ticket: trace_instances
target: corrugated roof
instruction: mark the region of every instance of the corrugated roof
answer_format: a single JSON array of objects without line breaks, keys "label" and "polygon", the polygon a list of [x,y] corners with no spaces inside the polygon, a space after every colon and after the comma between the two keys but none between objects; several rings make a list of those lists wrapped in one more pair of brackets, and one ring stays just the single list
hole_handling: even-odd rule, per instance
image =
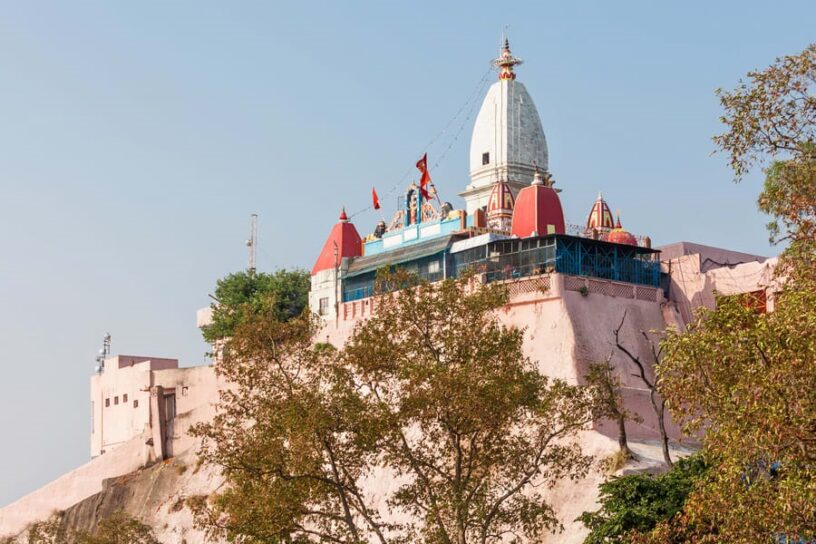
[{"label": "corrugated roof", "polygon": [[405,246],[389,251],[369,256],[364,256],[353,259],[349,267],[346,277],[351,277],[375,270],[387,265],[394,265],[399,264],[435,254],[445,250],[457,237],[456,235],[448,235]]}]

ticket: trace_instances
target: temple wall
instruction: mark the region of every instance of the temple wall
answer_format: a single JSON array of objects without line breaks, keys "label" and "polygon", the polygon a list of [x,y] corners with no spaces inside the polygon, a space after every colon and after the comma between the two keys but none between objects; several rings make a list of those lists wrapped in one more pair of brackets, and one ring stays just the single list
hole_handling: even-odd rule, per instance
[{"label": "temple wall", "polygon": [[167,443],[166,452],[168,456],[178,455],[194,447],[198,441],[189,435],[189,430],[195,423],[210,421],[215,414],[215,406],[218,401],[218,393],[221,383],[215,373],[214,366],[203,366],[168,370],[155,373],[155,383],[164,387],[165,391],[174,389],[176,402],[176,416],[167,424]]},{"label": "temple wall", "polygon": [[146,444],[148,434],[140,434],[110,452],[100,456],[62,476],[0,510],[0,537],[17,534],[31,523],[48,518],[53,512],[66,509],[80,501],[101,491],[105,479],[117,477],[137,470],[149,462],[152,454],[152,447]]}]

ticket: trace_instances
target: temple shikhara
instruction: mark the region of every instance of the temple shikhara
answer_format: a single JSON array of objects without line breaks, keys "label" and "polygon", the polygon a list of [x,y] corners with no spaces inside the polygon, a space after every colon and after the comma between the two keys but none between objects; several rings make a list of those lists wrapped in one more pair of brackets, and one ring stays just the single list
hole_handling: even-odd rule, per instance
[{"label": "temple shikhara", "polygon": [[[525,352],[545,375],[581,384],[590,364],[610,358],[613,331],[620,326],[621,341],[646,361],[651,354],[650,338],[669,327],[685,328],[699,307],[714,307],[717,295],[754,294],[764,310],[772,310],[776,288],[772,276],[775,259],[683,241],[654,248],[647,233],[634,234],[625,227],[633,217],[614,214],[603,194],[585,204],[586,215],[567,222],[561,200],[571,198],[569,181],[550,171],[547,141],[539,113],[519,74],[521,62],[506,40],[493,64],[498,76],[486,93],[473,126],[469,154],[469,178],[456,187],[444,187],[462,199],[452,203],[442,199],[426,156],[417,163],[416,180],[400,188],[399,205],[373,224],[357,224],[338,203],[337,216],[324,218],[325,242],[315,250],[308,307],[323,320],[322,338],[340,348],[358,322],[376,313],[375,278],[382,268],[402,268],[432,283],[470,273],[482,283],[506,283],[510,298],[499,319],[524,330]],[[142,471],[176,460],[196,467],[198,443],[186,433],[192,425],[213,418],[219,392],[225,385],[214,370],[218,362],[180,369],[176,359],[106,354],[98,371],[91,376],[90,399],[92,413],[89,462],[0,510],[0,537],[19,534],[28,524],[48,517],[54,510],[74,512],[104,503],[113,478],[128,474],[136,482]],[[139,513],[164,542],[205,542],[188,509],[174,507],[184,495],[211,492],[223,483],[218,475],[205,469],[172,472],[173,482],[145,493]],[[659,461],[657,422],[649,403],[649,392],[622,359],[617,361],[626,407],[644,419],[626,423],[630,446],[644,465]],[[576,516],[594,507],[600,475],[591,475],[584,481],[561,484],[549,492],[567,531],[552,537],[552,542],[581,542],[585,533]],[[615,424],[600,422],[581,438],[586,450],[602,457],[617,449]],[[211,308],[199,309],[198,326],[209,324]],[[670,437],[680,439],[678,427],[668,421]],[[388,482],[371,482],[370,491],[375,494]],[[155,481],[172,476],[150,472]],[[629,208],[609,195],[614,205]]]},{"label": "temple shikhara", "polygon": [[548,151],[543,127],[533,100],[514,70],[523,61],[512,54],[507,40],[499,57],[492,62],[498,70],[498,80],[489,88],[475,121],[470,144],[470,181],[459,194],[465,201],[462,209],[440,199],[432,184],[429,191],[423,191],[422,183],[410,183],[400,201],[401,205],[388,224],[381,220],[370,234],[362,237],[343,209],[312,269],[311,309],[327,321],[344,320],[366,311],[367,299],[373,295],[376,272],[385,266],[406,268],[430,282],[455,277],[467,270],[480,274],[485,282],[515,280],[558,274],[632,284],[631,291],[656,302],[660,280],[660,252],[652,248],[649,236],[636,236],[622,227],[620,216],[615,219],[602,195],[588,207],[587,220],[580,224],[566,224],[561,202],[561,192],[548,168]]}]

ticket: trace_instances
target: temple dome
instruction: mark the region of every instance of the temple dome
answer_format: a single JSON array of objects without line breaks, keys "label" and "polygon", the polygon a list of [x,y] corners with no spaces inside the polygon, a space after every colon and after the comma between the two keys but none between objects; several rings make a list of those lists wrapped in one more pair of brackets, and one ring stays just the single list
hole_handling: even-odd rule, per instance
[{"label": "temple dome", "polygon": [[520,191],[517,197],[512,222],[511,233],[520,238],[525,238],[536,235],[541,236],[549,234],[565,234],[565,224],[563,212],[558,194],[552,187],[552,180],[548,177],[546,181],[540,172],[536,170],[534,180],[531,184]]},{"label": "temple dome", "polygon": [[622,228],[619,215],[618,217],[615,226],[604,238],[605,241],[614,243],[635,246],[639,246],[636,237],[628,231]]},{"label": "temple dome", "polygon": [[500,69],[499,80],[492,85],[485,96],[474,125],[470,147],[470,183],[462,194],[467,202],[468,213],[486,204],[493,183],[498,180],[505,180],[516,194],[526,185],[534,173],[534,164],[546,172],[548,168],[548,153],[546,139],[537,109],[524,84],[516,80],[512,67],[522,62],[510,54],[509,44],[505,43],[501,56],[493,62]]},{"label": "temple dome", "polygon": [[488,201],[486,212],[487,224],[488,228],[505,231],[510,231],[515,201],[514,195],[506,182],[502,181],[495,182]]},{"label": "temple dome", "polygon": [[599,193],[598,197],[593,206],[588,216],[586,226],[587,230],[592,230],[594,229],[599,231],[610,230],[614,228],[613,216],[607,203],[603,198],[602,194]]},{"label": "temple dome", "polygon": [[333,226],[320,254],[312,269],[311,275],[313,276],[321,271],[334,268],[340,264],[340,260],[347,257],[356,257],[362,255],[362,240],[356,228],[349,220],[344,209],[340,213],[338,222]]}]

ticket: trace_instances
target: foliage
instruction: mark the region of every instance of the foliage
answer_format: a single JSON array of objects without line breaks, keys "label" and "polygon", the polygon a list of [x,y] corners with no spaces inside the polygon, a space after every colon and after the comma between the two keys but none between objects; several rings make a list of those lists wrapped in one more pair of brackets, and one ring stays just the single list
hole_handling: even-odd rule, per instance
[{"label": "foliage", "polygon": [[716,310],[701,313],[685,334],[671,331],[664,344],[665,357],[659,370],[659,387],[676,419],[688,433],[703,432],[704,453],[712,468],[687,500],[683,515],[656,528],[644,542],[663,542],[670,536],[673,542],[767,542],[781,537],[805,541],[816,540],[816,403],[816,269],[815,265],[816,161],[814,138],[816,131],[816,46],[809,46],[802,54],[783,58],[765,70],[749,74],[751,81],[728,93],[720,91],[728,132],[714,139],[722,150],[728,152],[738,179],[755,164],[775,160],[766,171],[766,184],[758,202],[762,210],[772,215],[771,237],[790,241],[777,269],[780,292],[775,293],[772,313],[760,314],[747,296],[719,298]]},{"label": "foliage", "polygon": [[75,540],[76,544],[159,544],[153,533],[152,529],[138,520],[120,510],[101,520],[98,524],[96,531],[92,533],[80,533]]},{"label": "foliage", "polygon": [[[468,277],[431,284],[422,282],[397,294],[378,297],[376,317],[360,324],[345,350],[344,359],[365,386],[368,409],[385,427],[381,445],[384,463],[399,476],[400,487],[390,498],[391,506],[410,513],[419,521],[406,527],[409,542],[438,543],[495,542],[525,538],[534,540],[561,525],[540,491],[562,479],[576,479],[586,475],[591,459],[582,453],[574,437],[599,414],[596,389],[573,386],[543,376],[522,351],[523,331],[500,323],[496,311],[507,301],[507,293],[501,285],[478,286]],[[398,274],[385,279],[384,283],[405,284]]]},{"label": "foliage", "polygon": [[620,379],[614,374],[614,366],[610,363],[611,355],[608,360],[600,363],[591,363],[585,379],[587,383],[597,388],[599,401],[604,408],[610,419],[614,420],[618,427],[619,455],[615,456],[607,468],[615,471],[633,456],[628,446],[625,424],[627,420],[641,422],[642,418],[637,414],[631,412],[625,408],[621,390],[622,386]]},{"label": "foliage", "polygon": [[27,544],[64,544],[68,542],[69,533],[62,523],[62,518],[60,514],[55,514],[49,519],[32,524],[28,529],[26,536]]},{"label": "foliage", "polygon": [[337,350],[325,344],[315,346],[313,342],[318,326],[315,317],[306,315],[281,323],[268,314],[255,314],[235,329],[228,352],[216,369],[232,386],[221,391],[219,410],[212,423],[198,425],[192,432],[206,439],[201,454],[207,462],[221,467],[229,483],[229,489],[209,500],[192,503],[198,522],[215,535],[252,542],[300,542],[310,537],[339,542],[361,542],[368,533],[376,533],[386,528],[364,497],[358,481],[369,474],[375,458],[378,423],[365,410],[358,391],[347,371],[337,363]]},{"label": "foliage", "polygon": [[151,528],[120,510],[100,520],[95,531],[91,532],[70,530],[66,527],[60,515],[55,515],[45,521],[34,523],[27,532],[27,544],[161,544],[155,537]]},{"label": "foliage", "polygon": [[599,486],[601,508],[595,512],[585,512],[578,518],[591,531],[583,543],[587,544],[608,544],[629,542],[632,532],[649,532],[663,522],[667,522],[680,512],[697,479],[706,471],[707,467],[700,453],[691,457],[678,460],[670,470],[660,475],[638,474],[611,478]]},{"label": "foliage", "polygon": [[[387,291],[399,286],[403,290],[377,296],[375,316],[359,324],[342,352],[327,343],[315,343],[319,324],[305,316],[283,323],[258,313],[236,328],[229,352],[217,370],[233,385],[222,393],[218,414],[212,423],[198,426],[194,432],[205,439],[202,456],[223,469],[229,485],[225,492],[190,502],[199,524],[218,536],[254,543],[304,542],[308,539],[345,543],[374,542],[482,543],[534,538],[559,526],[551,506],[544,502],[540,489],[562,479],[583,477],[591,464],[572,438],[598,414],[596,389],[573,386],[541,376],[522,352],[522,331],[501,325],[495,310],[506,301],[506,293],[498,286],[474,287],[469,278],[427,284],[402,274],[381,278],[380,287]],[[395,485],[378,489],[385,503],[363,491],[363,482],[388,477]],[[415,520],[410,523],[389,523],[384,520]]]},{"label": "foliage", "polygon": [[816,141],[816,98],[813,93],[816,82],[816,44],[812,44],[800,54],[777,59],[775,63],[762,71],[753,71],[748,73],[749,82],[741,81],[734,91],[716,90],[725,113],[720,119],[727,127],[728,131],[715,137],[714,141],[719,149],[729,154],[731,167],[739,179],[755,165],[764,163],[768,158],[787,156],[813,159],[813,149],[806,146]]},{"label": "foliage", "polygon": [[[691,503],[687,512],[693,522],[714,524],[733,542],[758,542],[773,532],[816,538],[816,399],[816,282],[789,283],[777,297],[775,312],[758,314],[744,297],[724,298],[719,301],[717,310],[703,315],[686,334],[671,333],[665,342],[666,354],[661,371],[661,390],[668,400],[675,418],[683,422],[685,431],[690,433],[705,429],[704,446],[707,456],[717,460],[712,476]],[[779,470],[770,471],[778,462]]]},{"label": "foliage", "polygon": [[749,82],[741,82],[735,90],[728,92],[717,90],[725,112],[721,119],[729,130],[713,139],[719,149],[729,154],[732,167],[738,180],[756,164],[764,164],[771,159],[775,161],[766,172],[765,187],[759,198],[760,209],[773,217],[770,230],[773,239],[813,240],[816,233],[816,99],[816,44],[812,44],[799,55],[786,56],[764,70],[748,73]]},{"label": "foliage", "polygon": [[203,335],[206,341],[210,343],[232,336],[236,327],[254,315],[267,314],[280,321],[285,321],[299,316],[308,305],[308,294],[310,286],[310,275],[304,270],[284,270],[271,273],[258,273],[240,272],[231,274],[217,281],[214,298],[218,301],[212,305],[213,315],[213,323],[203,329]]}]

